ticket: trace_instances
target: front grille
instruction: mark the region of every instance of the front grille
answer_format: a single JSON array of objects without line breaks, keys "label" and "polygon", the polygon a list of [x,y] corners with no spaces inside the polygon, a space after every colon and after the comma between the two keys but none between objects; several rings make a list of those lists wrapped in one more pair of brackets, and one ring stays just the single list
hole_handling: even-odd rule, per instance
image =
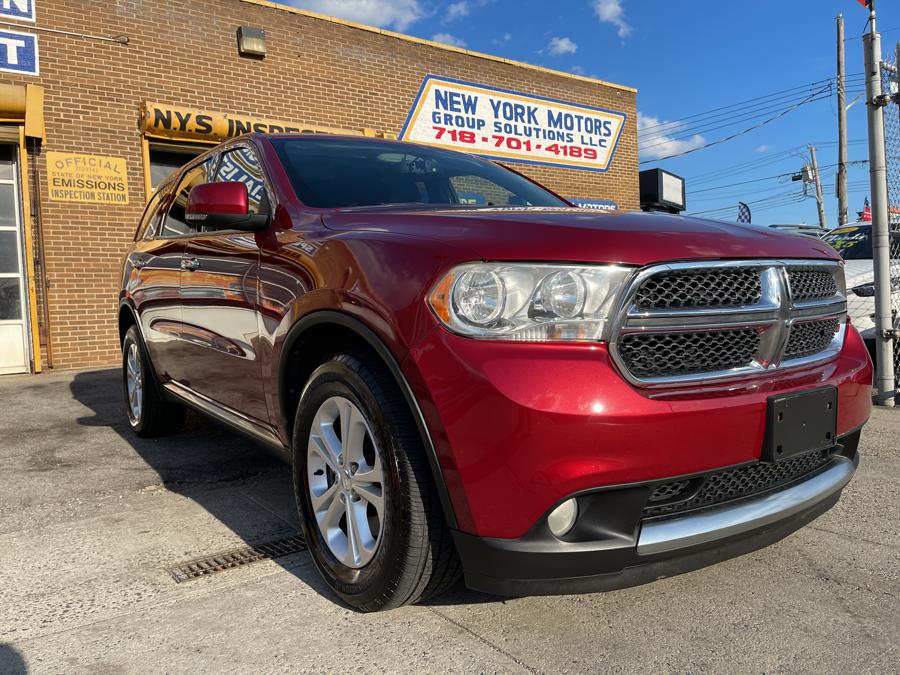
[{"label": "front grille", "polygon": [[762,292],[759,269],[755,268],[729,268],[717,270],[688,270],[672,271],[653,276],[642,284],[635,296],[635,304],[642,309],[665,309],[751,305],[760,302]]},{"label": "front grille", "polygon": [[840,322],[838,318],[829,318],[827,319],[797,323],[792,326],[784,357],[786,359],[794,359],[814,355],[826,349],[831,343],[839,328]]},{"label": "front grille", "polygon": [[837,294],[837,286],[833,274],[827,270],[798,267],[788,269],[789,280],[793,301],[798,302],[831,298]]},{"label": "front grille", "polygon": [[[842,273],[839,263],[827,261],[783,260],[744,260],[740,261],[672,262],[641,269],[621,304],[621,312],[615,319],[616,332],[610,343],[611,355],[627,379],[638,386],[669,387],[684,381],[696,382],[755,376],[793,365],[803,357],[831,358],[836,352],[835,337],[846,314],[846,301],[838,289]],[[793,323],[794,332],[787,334]]]},{"label": "front grille", "polygon": [[743,329],[699,331],[672,333],[644,333],[630,334],[621,338],[619,349],[621,357],[629,371],[638,377],[652,377],[682,375],[711,371],[726,370],[750,365],[759,347],[760,337],[756,329]]},{"label": "front grille", "polygon": [[688,480],[682,479],[656,484],[641,515],[646,518],[684,512],[723,503],[766,492],[793,482],[825,466],[832,458],[831,450],[821,450],[798,456],[776,464],[762,462],[734,469],[725,470]]}]

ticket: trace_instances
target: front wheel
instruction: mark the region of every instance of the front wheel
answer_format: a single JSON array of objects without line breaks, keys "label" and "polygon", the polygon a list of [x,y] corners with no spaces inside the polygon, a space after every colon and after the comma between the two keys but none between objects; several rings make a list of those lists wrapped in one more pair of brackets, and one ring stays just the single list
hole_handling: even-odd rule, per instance
[{"label": "front wheel", "polygon": [[130,326],[123,341],[123,379],[126,414],[131,427],[140,437],[151,437],[169,434],[179,430],[185,421],[186,409],[182,406],[167,402],[161,397],[153,369],[142,343],[140,335],[136,326]]},{"label": "front wheel", "polygon": [[324,580],[343,600],[360,611],[373,611],[406,605],[442,592],[459,578],[459,562],[435,490],[421,439],[404,398],[386,368],[372,356],[340,353],[325,361],[312,373],[298,407],[293,434],[294,487],[305,538],[314,561]]}]

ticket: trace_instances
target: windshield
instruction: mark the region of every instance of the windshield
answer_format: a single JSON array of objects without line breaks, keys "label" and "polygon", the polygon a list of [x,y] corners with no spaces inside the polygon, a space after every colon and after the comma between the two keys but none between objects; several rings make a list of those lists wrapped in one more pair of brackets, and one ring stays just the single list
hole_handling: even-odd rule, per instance
[{"label": "windshield", "polygon": [[317,208],[334,208],[396,204],[470,205],[493,206],[568,206],[565,202],[523,177],[496,164],[462,153],[397,143],[349,139],[275,137],[271,140],[286,170],[298,197],[304,204]]},{"label": "windshield", "polygon": [[822,240],[835,248],[844,260],[864,260],[873,258],[871,232],[871,226],[854,226],[837,229],[823,236]]}]

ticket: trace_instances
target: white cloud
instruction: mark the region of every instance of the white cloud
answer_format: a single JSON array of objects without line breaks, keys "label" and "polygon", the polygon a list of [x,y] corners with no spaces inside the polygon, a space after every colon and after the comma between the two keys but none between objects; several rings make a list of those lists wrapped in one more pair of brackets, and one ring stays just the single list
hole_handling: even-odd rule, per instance
[{"label": "white cloud", "polygon": [[469,2],[465,0],[451,3],[447,9],[445,19],[448,22],[453,21],[468,16],[471,10]]},{"label": "white cloud", "polygon": [[767,144],[761,144],[754,150],[758,153],[765,153],[771,150],[771,146]]},{"label": "white cloud", "polygon": [[493,44],[499,45],[507,43],[511,40],[512,36],[508,31],[501,36],[497,38],[493,38],[492,41]]},{"label": "white cloud", "polygon": [[577,44],[568,37],[553,37],[550,41],[545,49],[550,55],[556,56],[575,53],[578,49]]},{"label": "white cloud", "polygon": [[625,19],[622,4],[622,0],[592,0],[592,5],[595,13],[600,21],[614,25],[618,30],[618,37],[623,38],[628,37],[632,31],[632,27]]},{"label": "white cloud", "polygon": [[461,48],[466,47],[466,42],[463,40],[455,36],[448,33],[437,33],[430,38],[434,41]]},{"label": "white cloud", "polygon": [[683,123],[674,123],[666,121],[654,116],[638,113],[638,149],[641,159],[657,159],[681,153],[701,147],[706,143],[706,139],[700,134],[695,134],[686,138],[677,138],[679,129],[683,128]]},{"label": "white cloud", "polygon": [[583,67],[576,65],[574,65],[569,69],[571,73],[578,75],[584,75],[586,71]]},{"label": "white cloud", "polygon": [[399,31],[404,31],[412,24],[425,17],[426,13],[420,4],[420,0],[286,0],[289,4],[313,11],[349,20],[380,27],[392,28]]}]

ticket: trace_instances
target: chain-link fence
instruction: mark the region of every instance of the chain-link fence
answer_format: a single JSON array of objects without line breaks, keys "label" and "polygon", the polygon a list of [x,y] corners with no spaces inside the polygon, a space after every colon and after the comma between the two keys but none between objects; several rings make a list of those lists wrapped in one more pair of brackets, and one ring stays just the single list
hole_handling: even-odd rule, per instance
[{"label": "chain-link fence", "polygon": [[[889,215],[891,230],[891,246],[890,250],[891,266],[891,305],[895,328],[900,328],[898,321],[900,314],[900,105],[896,100],[884,107],[886,159],[887,157]],[[900,52],[900,42],[896,49],[892,47],[889,54],[884,55],[882,73],[882,89],[885,94],[897,94],[900,89],[900,71],[898,67],[897,57]],[[894,356],[895,374],[900,382],[900,340],[894,340]]]}]

